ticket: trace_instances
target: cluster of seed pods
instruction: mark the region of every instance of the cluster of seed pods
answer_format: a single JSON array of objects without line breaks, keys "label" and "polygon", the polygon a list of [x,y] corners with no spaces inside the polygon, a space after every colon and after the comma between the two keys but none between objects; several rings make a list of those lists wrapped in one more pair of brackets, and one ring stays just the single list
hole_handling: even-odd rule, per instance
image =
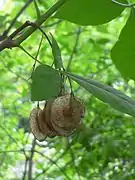
[{"label": "cluster of seed pods", "polygon": [[64,136],[68,136],[72,134],[77,128],[81,122],[81,120],[84,116],[84,106],[80,99],[75,97],[74,95],[68,94],[56,98],[56,99],[48,101],[45,106],[44,109],[40,109],[39,107],[33,109],[30,114],[30,127],[33,134],[37,140],[42,141],[47,137]]}]

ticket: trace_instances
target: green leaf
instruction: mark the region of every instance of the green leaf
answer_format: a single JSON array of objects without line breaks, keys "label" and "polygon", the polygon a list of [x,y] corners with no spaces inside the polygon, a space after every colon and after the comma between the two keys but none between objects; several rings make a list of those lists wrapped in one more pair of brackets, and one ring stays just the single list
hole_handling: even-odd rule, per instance
[{"label": "green leaf", "polygon": [[35,70],[32,76],[31,94],[31,100],[34,101],[47,100],[56,96],[59,94],[60,87],[61,83],[61,79],[59,73],[54,69],[47,65],[39,65]]},{"label": "green leaf", "polygon": [[62,63],[61,52],[56,40],[54,38],[52,34],[51,33],[52,39],[52,54],[53,52],[54,60],[55,68],[58,69],[62,68]]},{"label": "green leaf", "polygon": [[[57,12],[54,17],[61,19],[63,19],[77,24],[84,25],[96,25],[106,23],[112,20],[121,14],[121,13],[124,9],[124,7],[119,5],[115,3],[110,0],[68,0]],[[123,0],[122,3],[127,3],[127,1],[125,0]]]},{"label": "green leaf", "polygon": [[116,67],[121,73],[124,77],[134,79],[135,81],[135,12],[133,11],[131,11],[131,13],[127,22],[123,29],[122,30],[119,39],[115,45],[112,50],[111,55],[113,61],[116,66]]},{"label": "green leaf", "polygon": [[38,6],[36,0],[34,0],[34,4],[36,11],[38,20],[40,17],[40,11]]},{"label": "green leaf", "polygon": [[109,86],[102,84],[97,81],[86,78],[76,75],[68,74],[68,76],[79,84],[96,97],[102,101],[108,104],[115,109],[133,116],[135,116],[135,101],[131,99],[131,98],[127,96],[123,93]]}]

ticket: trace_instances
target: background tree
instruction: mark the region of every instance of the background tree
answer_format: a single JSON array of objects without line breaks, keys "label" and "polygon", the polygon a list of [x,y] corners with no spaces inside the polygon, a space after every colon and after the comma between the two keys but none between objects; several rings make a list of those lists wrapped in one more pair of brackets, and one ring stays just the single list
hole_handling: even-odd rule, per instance
[{"label": "background tree", "polygon": [[[63,0],[55,1],[29,0],[25,1],[13,0],[8,0],[1,3],[0,16],[1,23],[0,28],[0,48],[1,52],[0,61],[0,112],[0,179],[40,179],[73,179],[77,180],[94,179],[127,179],[135,179],[134,160],[134,143],[135,139],[134,120],[135,113],[134,88],[135,71],[134,70],[134,47],[135,37],[134,33],[135,23],[134,0],[128,2],[124,0],[120,2],[108,0],[96,1],[82,0]],[[57,87],[53,88],[54,83],[58,80],[52,74],[45,75],[45,81],[41,81],[40,77],[36,75],[36,85],[31,84],[31,78],[37,67],[47,65],[49,65],[51,70],[53,61],[56,69],[61,69],[61,62],[65,69],[64,74],[72,80],[72,89],[75,95],[79,97],[83,100],[86,107],[86,114],[81,128],[75,133],[67,138],[63,137],[47,138],[44,142],[39,142],[34,138],[29,129],[29,115],[32,108],[36,106],[36,101],[45,100],[57,94]],[[70,84],[66,82],[66,91],[70,93]],[[46,97],[39,91],[44,87]],[[40,101],[40,106],[43,106],[44,101]],[[35,93],[31,95],[33,88]],[[51,76],[51,81],[47,82]]]}]

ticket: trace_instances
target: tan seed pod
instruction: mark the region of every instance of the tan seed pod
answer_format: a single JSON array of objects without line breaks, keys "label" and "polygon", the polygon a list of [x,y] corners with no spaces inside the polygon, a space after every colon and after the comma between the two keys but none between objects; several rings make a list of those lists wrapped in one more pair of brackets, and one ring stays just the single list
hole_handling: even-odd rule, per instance
[{"label": "tan seed pod", "polygon": [[56,98],[52,104],[51,111],[51,118],[50,120],[52,125],[54,129],[59,135],[66,136],[70,135],[77,127],[81,122],[82,115],[83,117],[84,115],[84,106],[81,101],[77,98],[69,94]]},{"label": "tan seed pod", "polygon": [[[50,100],[52,101],[48,101],[45,108],[45,115],[47,122],[49,129],[50,127],[51,132],[49,136],[49,138],[52,134],[52,133],[56,136],[60,136],[67,133],[65,131],[63,128],[63,133],[62,134],[58,132],[60,131],[58,130],[56,130],[60,127],[56,128],[57,124],[55,126],[55,121],[53,122],[51,121],[52,113],[52,105],[54,101],[55,100]],[[59,116],[60,118],[60,115]]]},{"label": "tan seed pod", "polygon": [[37,140],[42,141],[46,138],[46,134],[42,133],[39,126],[38,121],[38,116],[40,111],[41,113],[41,109],[39,108],[35,108],[31,111],[30,116],[30,127],[33,134]]},{"label": "tan seed pod", "polygon": [[44,118],[45,118],[48,129],[48,135],[47,133],[48,137],[54,137],[58,135],[56,131],[54,129],[50,120],[51,116],[51,111],[53,100],[51,100],[47,102],[45,106],[43,112],[44,110]]},{"label": "tan seed pod", "polygon": [[48,132],[48,128],[46,122],[46,120],[44,116],[44,111],[40,109],[39,109],[37,118],[38,126],[40,130],[43,134],[47,136]]}]

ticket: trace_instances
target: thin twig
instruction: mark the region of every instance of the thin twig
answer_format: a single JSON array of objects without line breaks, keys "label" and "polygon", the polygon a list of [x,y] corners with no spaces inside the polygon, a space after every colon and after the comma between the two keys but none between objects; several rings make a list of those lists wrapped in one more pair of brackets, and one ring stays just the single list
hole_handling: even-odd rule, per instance
[{"label": "thin twig", "polygon": [[27,172],[27,168],[29,157],[26,153],[24,146],[25,146],[25,142],[22,142],[23,146],[23,150],[22,148],[21,150],[23,153],[25,157],[24,171],[23,174],[22,180],[25,180],[26,178]]},{"label": "thin twig", "polygon": [[28,0],[25,4],[16,15],[7,29],[7,30],[4,31],[2,37],[1,35],[0,40],[4,39],[6,36],[7,38],[7,36],[9,32],[16,22],[16,21],[23,12],[30,4],[33,0]]},{"label": "thin twig", "polygon": [[66,70],[67,71],[71,70],[70,69],[71,64],[73,57],[76,52],[79,41],[79,39],[81,32],[82,32],[80,26],[78,30],[77,30],[75,43],[71,54],[70,56]]},{"label": "thin twig", "polygon": [[36,150],[34,151],[39,154],[43,157],[44,157],[57,166],[58,168],[63,174],[67,179],[68,180],[72,180],[70,178],[63,170],[56,162],[56,161],[53,160],[44,154]]},{"label": "thin twig", "polygon": [[22,180],[25,180],[26,178],[27,170],[28,158],[26,156],[25,162],[23,175]]},{"label": "thin twig", "polygon": [[42,62],[37,59],[36,60],[34,56],[33,56],[26,50],[20,45],[19,48],[22,50],[29,56],[33,59],[37,61],[38,63],[43,64]]},{"label": "thin twig", "polygon": [[17,36],[20,32],[26,28],[26,27],[31,26],[29,22],[30,21],[27,21],[23,24],[11,34],[8,38],[8,39],[12,39],[16,37],[14,36]]},{"label": "thin twig", "polygon": [[[11,48],[19,46],[22,42],[26,39],[34,32],[39,28],[35,26],[36,27],[30,27],[18,37],[14,40],[13,40],[9,38],[8,38],[4,40],[0,43],[0,51],[1,51],[7,48]],[[60,0],[56,2],[47,12],[40,16],[41,17],[34,22],[34,23],[38,25],[39,26],[44,22],[58,10],[64,3],[68,1],[69,0]],[[13,34],[16,35],[17,29],[16,32]],[[10,37],[14,38],[13,35]]]},{"label": "thin twig", "polygon": [[[69,177],[62,169],[57,163],[57,162],[62,156],[66,154],[69,149],[71,145],[71,144],[69,145],[67,149],[63,154],[59,156],[57,160],[53,160],[41,152],[40,152],[36,150],[35,151],[36,142],[34,139],[33,141],[31,150],[27,149],[29,150],[22,149],[18,150],[14,150],[0,151],[0,153],[14,153],[12,152],[17,153],[18,151],[18,153],[26,151],[31,152],[31,155],[29,159],[29,169],[28,174],[29,173],[28,178],[28,180],[32,180],[38,178],[41,174],[45,173],[43,169],[42,173],[38,174],[38,176],[34,177],[36,178],[30,179],[32,178],[31,173],[32,172],[31,169],[32,171],[32,161],[34,154],[35,153],[36,153],[47,159],[53,164],[55,164],[58,168],[64,175],[68,180],[71,180]],[[30,173],[29,170],[30,171],[31,171]],[[52,165],[51,166],[52,168]]]},{"label": "thin twig", "polygon": [[52,44],[48,36],[47,35],[38,24],[31,22],[27,21],[28,25],[31,26],[35,27],[41,31],[41,32],[45,37],[49,43],[49,44],[52,48]]},{"label": "thin twig", "polygon": [[[16,139],[13,137],[12,136],[9,132],[8,134],[8,132],[4,126],[0,125],[0,126],[6,133],[9,137],[11,140],[12,138],[12,141],[16,143],[18,147],[20,146]],[[22,152],[27,160],[28,158],[28,156],[26,154],[25,149],[21,149],[18,151],[19,150],[6,151],[0,151],[0,153],[4,153],[5,152],[5,153],[10,152]],[[26,162],[25,161],[25,163],[26,163]]]},{"label": "thin twig", "polygon": [[[44,22],[58,10],[61,6],[65,4],[65,2],[69,1],[67,0],[60,0],[56,2],[47,12],[40,16],[40,18],[33,23],[37,24],[39,26]],[[23,33],[21,36],[16,39],[17,43],[19,44],[21,43],[31,35],[34,31],[38,29],[37,27],[30,27],[28,31]]]},{"label": "thin twig", "polygon": [[[81,32],[82,32],[80,27],[79,27],[76,34],[76,38],[74,46],[72,52],[70,56],[66,70],[67,71],[69,72],[70,71],[70,67],[73,59],[73,57],[77,50],[77,47],[78,45]],[[73,93],[72,89],[72,85],[71,80],[69,76],[67,76],[67,77],[69,81],[71,92],[72,93]]]},{"label": "thin twig", "polygon": [[34,155],[36,144],[36,140],[35,137],[32,143],[31,154],[29,159],[29,163],[28,176],[28,180],[32,180],[33,178],[32,179],[32,174],[33,160]]},{"label": "thin twig", "polygon": [[[60,159],[64,157],[64,155],[66,155],[68,151],[74,142],[70,143],[69,142],[67,149],[54,160],[52,161],[55,161],[56,164]],[[41,173],[38,173],[34,179],[35,180],[38,178],[40,178],[38,177],[45,173],[49,170],[51,170],[49,169],[53,166],[48,166],[48,167],[43,169]]]},{"label": "thin twig", "polygon": [[[32,161],[34,154],[34,153],[38,153],[39,154],[43,157],[47,159],[53,164],[55,164],[58,168],[63,174],[66,178],[67,179],[71,180],[70,178],[64,171],[57,163],[57,161],[63,157],[67,152],[70,148],[73,142],[69,144],[66,150],[67,151],[65,151],[55,160],[53,160],[41,152],[40,152],[36,150],[35,151],[36,142],[34,139],[33,141],[31,150],[27,149],[11,150],[4,151],[0,151],[0,153],[24,153],[26,150],[26,152],[30,152],[31,154],[29,160],[29,169],[28,174],[29,172],[28,180],[32,180],[31,178],[32,178],[31,174],[32,170],[31,172],[32,168]],[[36,174],[38,175],[34,178],[33,179],[33,180],[38,178],[40,176],[48,170],[49,170],[50,167],[52,167],[52,165],[47,169],[45,170],[43,169],[42,173]],[[26,162],[25,163],[26,165]]]},{"label": "thin twig", "polygon": [[43,34],[42,34],[40,42],[38,48],[37,53],[35,57],[35,61],[32,68],[31,77],[32,78],[33,73],[35,69],[36,64],[39,53],[42,43],[43,39]]},{"label": "thin twig", "polygon": [[[75,161],[75,157],[71,147],[70,148],[70,153],[75,167],[76,172],[78,176],[78,180],[82,180],[81,179],[78,168],[77,167]],[[67,139],[68,143],[69,145],[69,139]]]},{"label": "thin twig", "polygon": [[43,26],[40,27],[42,28],[49,28],[56,25],[61,24],[59,23],[63,22],[63,20],[59,20],[53,23],[48,24]]},{"label": "thin twig", "polygon": [[20,150],[4,150],[0,151],[0,153],[23,153],[24,151],[28,151],[29,152],[31,150],[18,149]]}]

